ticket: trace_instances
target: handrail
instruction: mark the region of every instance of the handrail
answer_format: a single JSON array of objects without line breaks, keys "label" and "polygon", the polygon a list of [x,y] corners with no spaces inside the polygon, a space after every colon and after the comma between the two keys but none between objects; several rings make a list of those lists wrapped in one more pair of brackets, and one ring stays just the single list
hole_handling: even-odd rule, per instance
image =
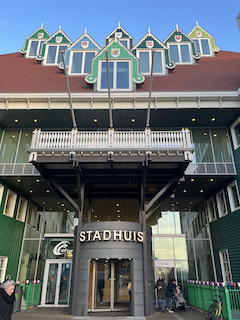
[{"label": "handrail", "polygon": [[32,142],[29,151],[62,151],[103,150],[193,150],[193,146],[189,129],[184,129],[177,131],[153,131],[149,130],[141,131],[114,131],[112,128],[107,131],[80,131],[73,129],[70,131],[41,131],[41,129],[36,129],[33,133]]}]

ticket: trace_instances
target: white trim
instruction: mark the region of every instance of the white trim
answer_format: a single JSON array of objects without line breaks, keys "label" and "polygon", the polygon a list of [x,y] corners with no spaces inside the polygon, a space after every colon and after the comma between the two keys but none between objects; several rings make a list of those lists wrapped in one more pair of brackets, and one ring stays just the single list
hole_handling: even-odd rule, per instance
[{"label": "white trim", "polygon": [[[4,185],[0,184],[0,207],[1,205],[4,191]],[[1,280],[0,282],[1,284]]]},{"label": "white trim", "polygon": [[[59,53],[59,48],[63,46],[66,46],[65,52],[67,50],[68,46],[68,44],[64,43],[58,44],[52,43],[54,44],[46,44],[46,47],[43,61],[43,65],[48,66],[57,66],[59,63],[57,61]],[[55,47],[55,46],[57,47],[55,55],[55,62],[53,63],[49,63],[47,62],[49,47]]]},{"label": "white trim", "polygon": [[0,273],[0,283],[2,283],[5,279],[6,272],[8,260],[8,257],[6,256],[0,256],[0,260],[1,262],[1,259],[3,264],[1,269],[0,269],[2,272],[2,276]]},{"label": "white trim", "polygon": [[[214,54],[212,48],[210,44],[209,38],[191,38],[193,41],[198,40],[199,42],[199,46],[200,50],[199,54],[204,57],[205,55],[205,57],[214,56]],[[203,53],[201,40],[207,40],[208,42],[208,43],[210,54],[205,54]],[[197,48],[195,47],[196,48],[196,52],[197,52]]]},{"label": "white trim", "polygon": [[109,39],[113,34],[113,37],[117,29],[121,29],[125,34],[129,36],[129,38],[133,40],[133,38],[122,26],[118,25],[105,39],[105,41]]},{"label": "white trim", "polygon": [[[139,60],[139,72],[144,75],[152,73],[151,72],[152,56],[151,51],[152,53],[152,49],[147,49],[143,48],[145,49],[137,49],[136,51],[136,55]],[[149,54],[149,71],[148,73],[140,72],[140,58],[139,56],[141,52],[148,52]],[[162,56],[162,68],[163,72],[153,72],[153,75],[165,75],[166,73],[166,63],[165,50],[163,49],[156,49],[155,52],[161,52]]]},{"label": "white trim", "polygon": [[[144,37],[139,40],[139,42],[130,50],[138,50],[137,47],[148,37],[151,37],[162,46],[163,46],[163,48],[159,48],[159,50],[166,49],[167,49],[167,46],[166,46],[157,38],[150,32],[151,33],[147,33]],[[146,49],[144,48],[140,48],[139,50],[143,49]]]},{"label": "white trim", "polygon": [[[207,210],[208,214],[209,222],[216,221],[218,217],[218,210],[217,201],[215,197],[215,196],[212,197],[207,200]],[[213,206],[213,208],[214,212],[211,211],[211,207],[210,202],[212,202]],[[216,208],[215,206],[216,204]]]},{"label": "white trim", "polygon": [[[131,91],[133,86],[132,81],[132,61],[130,60],[109,60],[109,64],[111,62],[113,62],[113,88],[109,89],[112,91]],[[124,88],[117,89],[117,63],[120,62],[127,62],[129,65],[129,87],[124,89]],[[100,91],[108,91],[108,88],[104,89],[101,88],[101,84],[102,66],[103,62],[107,63],[105,62],[107,61],[99,59],[98,66],[99,71],[98,73],[97,90]]]},{"label": "white trim", "polygon": [[[17,212],[16,219],[17,220],[21,222],[25,222],[27,209],[28,207],[28,200],[24,199],[26,198],[20,197],[19,199]],[[23,207],[21,208],[22,203],[23,203]],[[23,212],[20,212],[20,208],[21,210]]]},{"label": "white trim", "polygon": [[[220,218],[227,215],[228,213],[227,209],[226,198],[224,190],[220,190],[222,191],[219,191],[216,195],[217,204],[219,216]],[[223,196],[223,198],[225,210],[226,211],[222,212],[222,206],[221,208],[220,198],[222,194]]]},{"label": "white trim", "polygon": [[[85,75],[89,73],[84,73],[85,65],[85,61],[86,53],[94,53],[95,55],[96,56],[98,52],[95,50],[72,50],[70,53],[69,61],[69,65],[68,69],[69,71],[69,75]],[[73,73],[72,71],[72,67],[73,55],[76,53],[82,53],[82,57],[81,72],[79,73]],[[92,62],[93,60],[96,57],[93,57]]]},{"label": "white trim", "polygon": [[[43,44],[47,42],[48,39],[45,38],[41,39],[36,39],[32,38],[34,39],[29,39],[28,47],[27,49],[26,58],[35,58],[39,55],[41,51],[40,50],[41,42],[43,42],[42,47],[43,45]],[[29,55],[30,51],[31,45],[33,41],[37,41],[38,43],[36,54],[37,55],[31,56]]]},{"label": "white trim", "polygon": [[[231,267],[230,262],[228,249],[223,249],[225,250],[220,250],[219,253],[220,262],[222,274],[224,284],[225,283],[230,282],[228,281],[232,282],[232,278]],[[226,273],[225,264],[228,264],[229,270],[230,279],[227,279],[226,277]],[[224,256],[228,257],[227,258],[227,261],[224,261]]]},{"label": "white trim", "polygon": [[45,233],[44,236],[44,238],[74,238],[74,234],[68,233]]},{"label": "white trim", "polygon": [[[61,33],[63,34],[63,37],[64,35],[71,44],[72,44],[72,40],[67,36],[63,30],[59,30],[59,29],[46,41],[47,45],[48,43],[51,39],[55,37],[56,34]],[[57,43],[52,43],[55,44]],[[68,44],[69,46],[69,43]]]},{"label": "white trim", "polygon": [[[7,192],[4,206],[3,215],[7,216],[11,218],[13,218],[15,209],[16,202],[17,198],[17,194],[11,190],[9,189],[8,188]],[[11,202],[9,206],[9,208],[10,212],[8,213],[6,212],[7,202],[8,204],[8,199],[11,194],[13,197]]]},{"label": "white trim", "polygon": [[[189,44],[188,42],[183,42],[177,43],[179,42],[168,42],[167,44],[169,51],[169,57],[170,61],[176,64],[177,65],[181,64],[186,65],[193,64],[194,62],[192,48],[190,41],[189,40]],[[182,45],[186,45],[190,48],[189,49],[190,62],[182,62],[182,57],[181,53],[180,46],[184,46]],[[171,60],[171,56],[170,47],[172,45],[176,45],[178,49],[178,53],[180,61],[178,62],[176,62]]]},{"label": "white trim", "polygon": [[[74,42],[68,47],[68,50],[71,50],[73,46],[74,47],[82,38],[86,37],[89,38],[90,41],[93,42],[96,47],[100,50],[102,50],[102,49],[98,44],[88,33],[85,33],[83,34]],[[77,52],[77,49],[73,50],[75,51],[76,50]],[[93,50],[95,49],[90,49]]]},{"label": "white trim", "polygon": [[230,129],[233,142],[234,147],[235,151],[240,145],[240,142],[239,144],[236,137],[235,128],[239,123],[240,125],[240,118],[239,116],[231,126]]},{"label": "white trim", "polygon": [[[236,180],[234,181],[227,186],[227,188],[229,200],[231,211],[233,212],[240,209],[240,201],[239,190],[238,185]],[[236,188],[237,195],[239,204],[237,207],[235,206],[234,201],[232,189],[233,186],[237,187]]]},{"label": "white trim", "polygon": [[[196,28],[197,26],[199,28],[211,38],[213,38],[213,40],[215,40],[213,36],[211,35],[204,29],[199,25],[197,25],[189,32],[188,36],[190,39],[194,39],[190,37],[190,35]],[[202,37],[198,38],[201,39],[201,38]]]}]

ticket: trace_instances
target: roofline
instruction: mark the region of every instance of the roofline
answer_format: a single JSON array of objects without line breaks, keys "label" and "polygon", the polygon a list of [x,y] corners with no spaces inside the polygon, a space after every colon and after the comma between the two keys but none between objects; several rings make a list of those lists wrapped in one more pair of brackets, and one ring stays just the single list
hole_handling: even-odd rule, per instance
[{"label": "roofline", "polygon": [[146,37],[151,36],[156,40],[154,41],[156,41],[161,45],[162,45],[164,49],[168,49],[159,39],[150,32],[149,32],[145,34],[138,42],[131,50],[136,50],[139,45],[144,41],[145,38],[146,40]]}]

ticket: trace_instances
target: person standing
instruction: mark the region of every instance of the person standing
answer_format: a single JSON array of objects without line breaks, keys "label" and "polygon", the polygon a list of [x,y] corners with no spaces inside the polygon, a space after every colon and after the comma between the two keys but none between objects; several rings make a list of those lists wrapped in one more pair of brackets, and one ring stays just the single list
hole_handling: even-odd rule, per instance
[{"label": "person standing", "polygon": [[162,277],[160,277],[157,281],[155,285],[155,289],[157,289],[157,297],[159,309],[160,311],[165,312],[166,310],[166,283],[164,278]]},{"label": "person standing", "polygon": [[13,312],[15,297],[15,292],[14,294],[15,288],[15,282],[12,280],[5,280],[0,286],[0,320],[11,320],[11,317]]},{"label": "person standing", "polygon": [[176,283],[175,279],[170,279],[168,282],[168,284],[166,288],[167,307],[168,311],[168,312],[172,313],[174,312],[173,307],[173,298],[175,291],[176,287]]}]

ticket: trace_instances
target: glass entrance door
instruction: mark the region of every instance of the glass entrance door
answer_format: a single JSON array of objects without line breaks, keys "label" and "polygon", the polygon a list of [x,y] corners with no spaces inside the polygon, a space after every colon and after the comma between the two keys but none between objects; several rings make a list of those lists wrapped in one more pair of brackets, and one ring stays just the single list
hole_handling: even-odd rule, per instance
[{"label": "glass entrance door", "polygon": [[98,260],[90,263],[89,284],[89,289],[88,304],[89,310],[100,311],[116,311],[129,310],[131,301],[131,288],[130,265],[130,260]]},{"label": "glass entrance door", "polygon": [[71,266],[72,260],[64,260],[52,259],[50,260],[46,260],[43,284],[41,306],[57,306],[64,307],[68,306],[69,302],[69,297],[71,273]]}]

